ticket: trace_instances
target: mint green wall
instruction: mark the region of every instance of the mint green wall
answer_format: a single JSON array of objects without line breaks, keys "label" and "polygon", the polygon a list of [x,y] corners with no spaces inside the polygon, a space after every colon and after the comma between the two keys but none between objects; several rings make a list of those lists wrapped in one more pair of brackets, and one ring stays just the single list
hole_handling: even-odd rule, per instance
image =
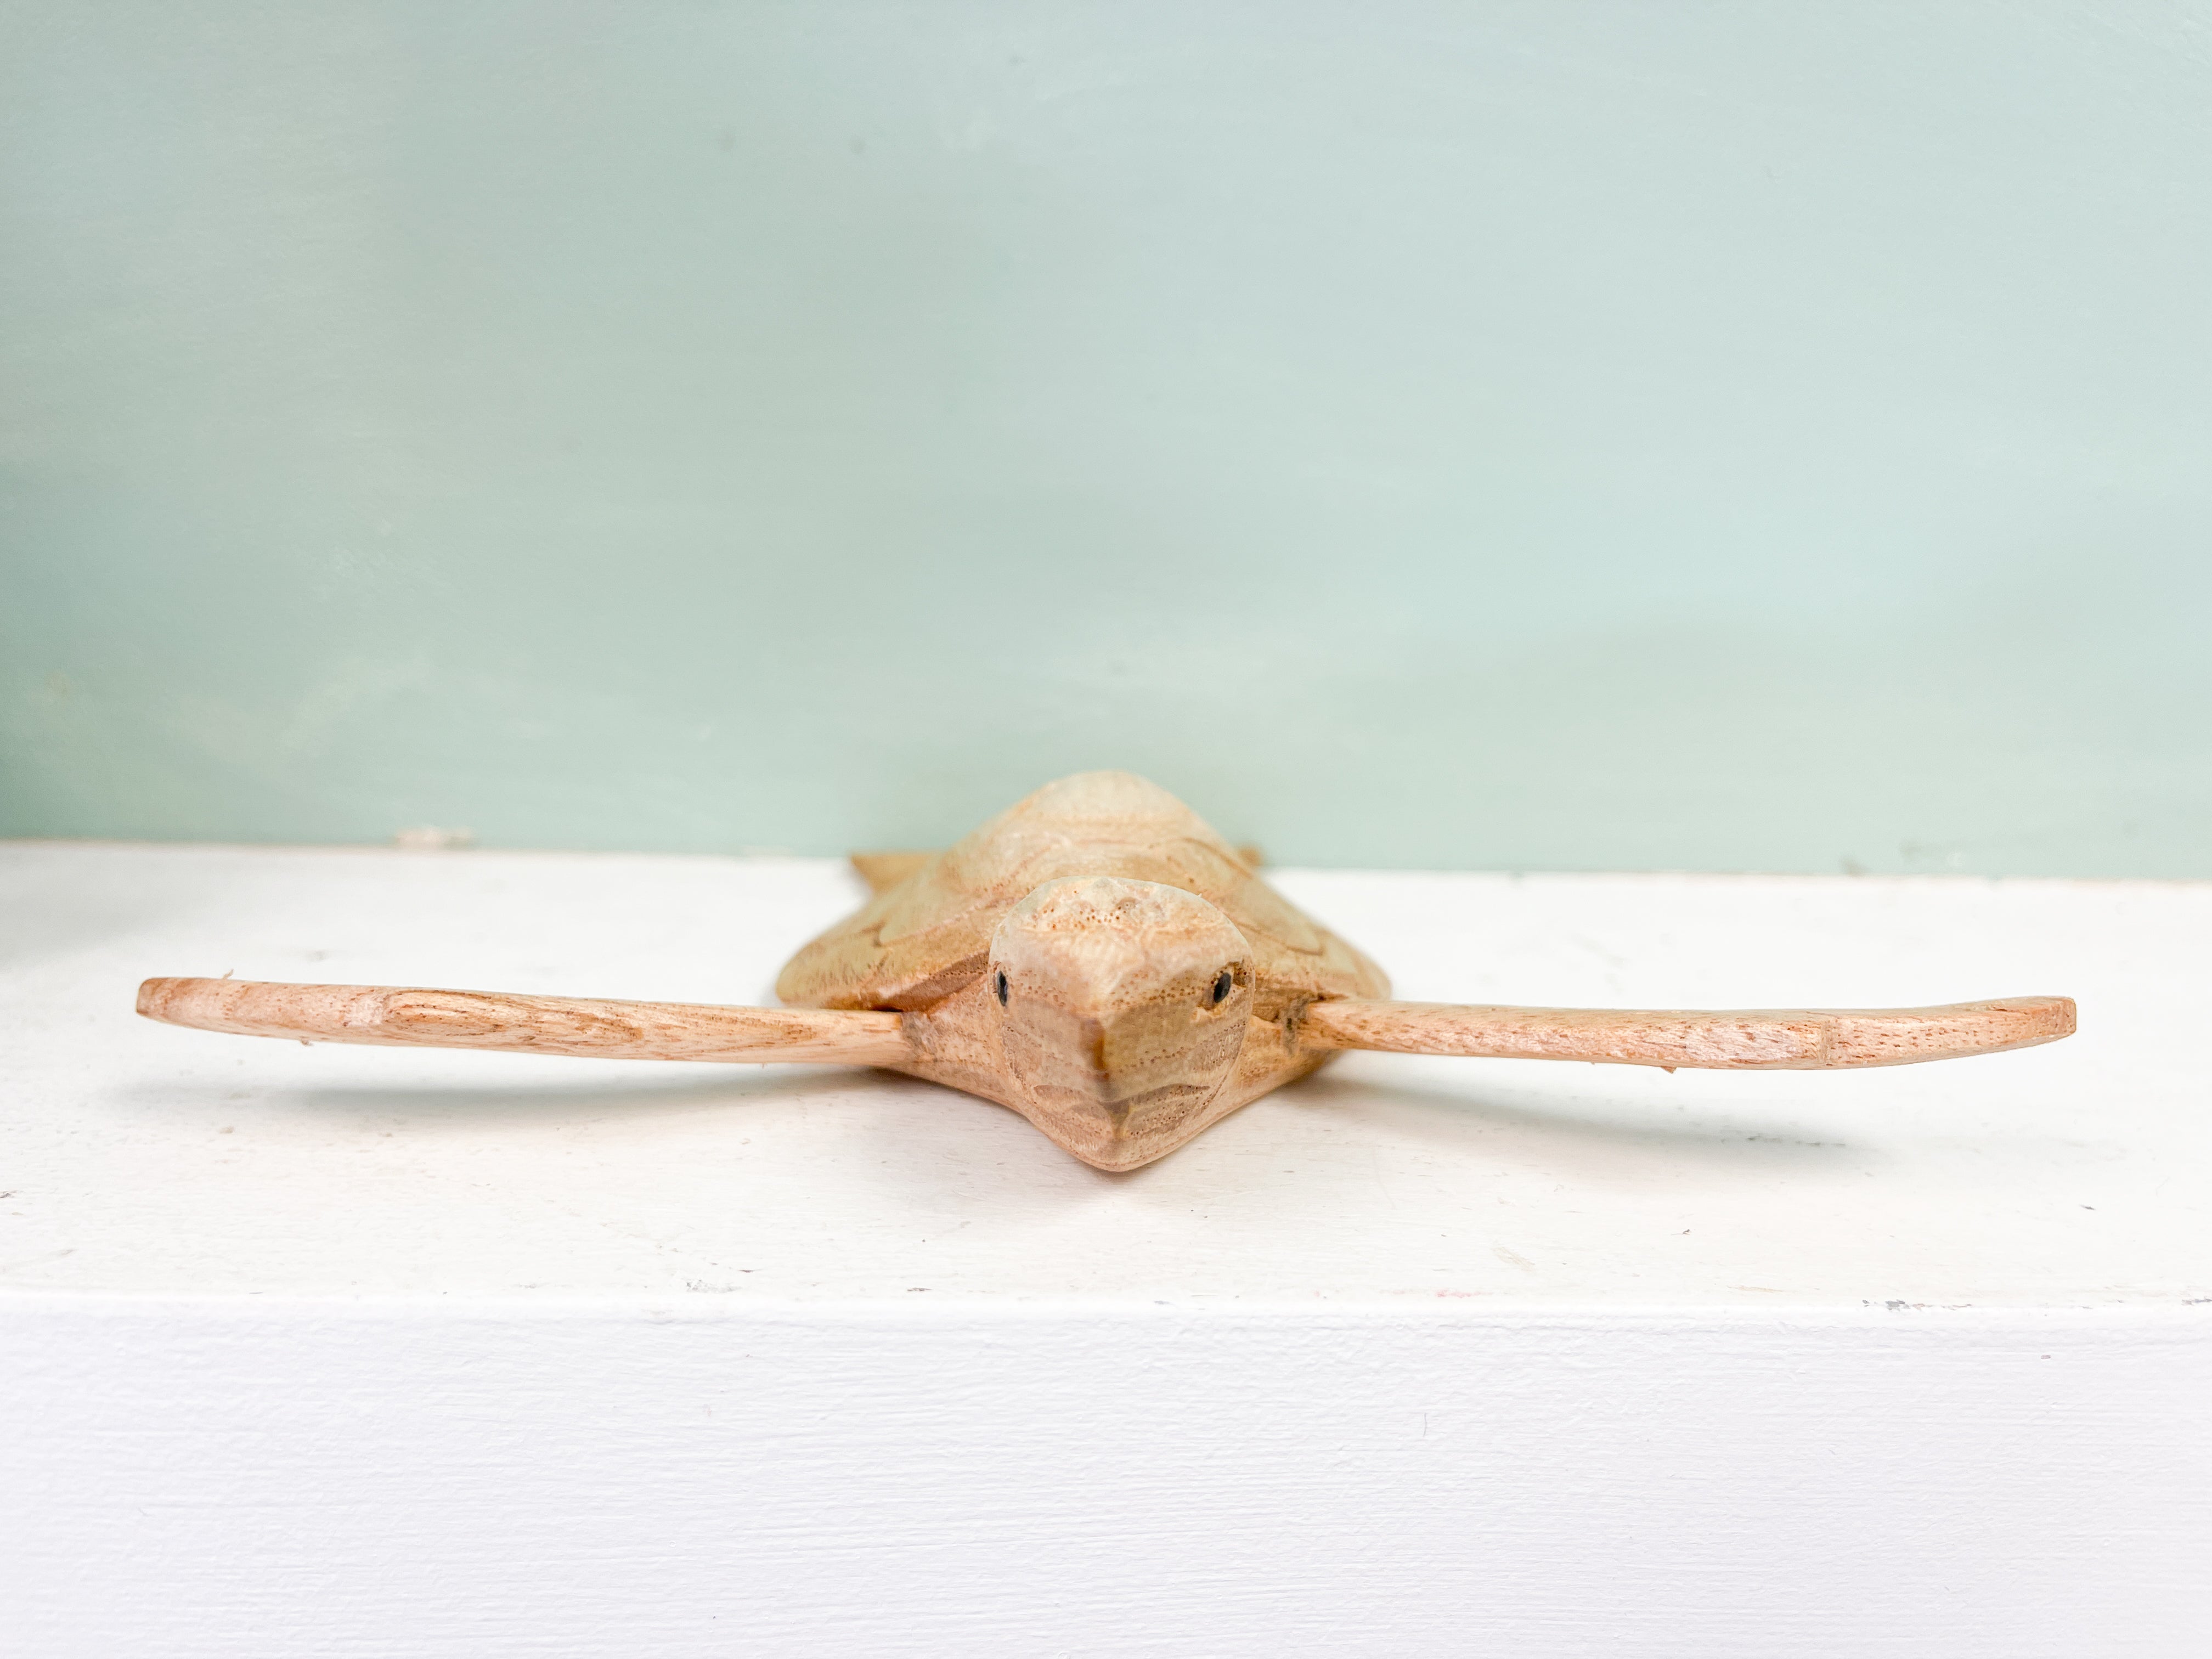
[{"label": "mint green wall", "polygon": [[1890,869],[2212,876],[2212,9],[2203,4],[11,4],[0,14],[0,834],[379,842],[413,824],[467,825],[491,845],[829,850],[946,838],[1051,775],[1103,764],[1144,770],[1283,860],[1449,866]]}]

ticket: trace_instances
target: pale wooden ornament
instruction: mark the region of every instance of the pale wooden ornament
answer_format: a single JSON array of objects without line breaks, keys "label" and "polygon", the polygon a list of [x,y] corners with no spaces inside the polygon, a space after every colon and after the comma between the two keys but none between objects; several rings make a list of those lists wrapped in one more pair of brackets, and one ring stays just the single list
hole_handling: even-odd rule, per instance
[{"label": "pale wooden ornament", "polygon": [[1014,1109],[1079,1159],[1105,1170],[1130,1170],[1170,1152],[1232,1111],[1348,1049],[1734,1069],[1828,1069],[1909,1063],[2027,1047],[2070,1035],[2076,1018],[2071,1000],[2047,995],[1902,1010],[1702,1012],[1473,1006],[1390,1001],[1382,969],[1282,898],[1256,875],[1256,851],[1231,846],[1170,794],[1129,774],[1102,771],[1048,784],[945,852],[855,855],[875,897],[797,953],[778,978],[782,1009],[644,1003],[439,990],[153,978],[139,988],[138,1012],[157,1020],[218,1031],[345,1042],[488,1048],[614,1058],[878,1065],[948,1085]]}]

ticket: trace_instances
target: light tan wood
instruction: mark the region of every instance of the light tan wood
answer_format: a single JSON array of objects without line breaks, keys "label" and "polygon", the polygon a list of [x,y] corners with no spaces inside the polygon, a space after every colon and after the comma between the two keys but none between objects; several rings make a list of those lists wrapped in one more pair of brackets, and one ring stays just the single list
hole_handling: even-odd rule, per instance
[{"label": "light tan wood", "polygon": [[777,995],[792,1006],[919,1009],[933,1006],[982,972],[993,932],[1006,913],[1046,882],[1069,878],[1108,876],[1180,888],[1215,905],[1259,953],[1261,981],[1284,1002],[1346,995],[1386,996],[1388,979],[1372,962],[1297,909],[1259,878],[1237,849],[1180,801],[1149,781],[1125,773],[1097,771],[1066,778],[1040,789],[925,864],[800,951],[778,976]]},{"label": "light tan wood", "polygon": [[589,1057],[770,1063],[799,1062],[889,1065],[913,1057],[898,1014],[619,1001],[436,989],[262,982],[200,978],[148,979],[138,989],[137,1012],[165,1023],[235,1034],[362,1044],[498,1049]]},{"label": "light tan wood", "polygon": [[940,854],[934,851],[894,850],[853,853],[848,861],[873,894],[881,894],[901,883]]},{"label": "light tan wood", "polygon": [[1583,1060],[1667,1066],[1831,1068],[1948,1058],[2051,1041],[2073,1030],[2074,1006],[2064,998],[2029,998],[1927,1009],[1720,1013],[1479,1007],[1389,1002],[1387,976],[1368,958],[1297,909],[1258,877],[1256,849],[1234,848],[1165,791],[1126,773],[1087,773],[1046,786],[943,853],[858,854],[853,861],[874,893],[866,906],[800,950],[778,979],[786,1009],[754,1009],[371,988],[155,979],[141,988],[140,1012],[173,1023],[254,1035],[638,1058],[879,1064],[1012,1107],[1079,1158],[1109,1171],[1131,1170],[1170,1152],[1243,1105],[1354,1047],[1427,1054]]},{"label": "light tan wood", "polygon": [[[1083,773],[1045,787],[925,863],[799,952],[778,978],[778,995],[794,1006],[908,1010],[918,1057],[897,1067],[1018,1109],[1064,1148],[1101,1169],[1133,1169],[1182,1144],[1242,1104],[1323,1064],[1328,1052],[1296,1048],[1288,1024],[1296,1011],[1320,998],[1388,995],[1388,979],[1375,963],[1289,903],[1259,877],[1250,859],[1164,789],[1127,773]],[[1211,986],[1230,970],[1234,990],[1220,1006],[1210,1001]],[[1200,956],[1183,959],[1175,939],[1205,939]],[[1067,884],[1107,883],[1083,901]],[[1008,972],[1010,999],[998,1000],[995,974]],[[1157,972],[1128,966],[1158,955]]]},{"label": "light tan wood", "polygon": [[1471,1057],[1539,1059],[1712,1069],[1835,1069],[1898,1065],[2005,1051],[2058,1040],[2075,1032],[2076,1008],[2068,997],[2038,996],[1906,1009],[1709,1012],[1563,1009],[1344,1000],[1311,1005],[1297,1029],[1300,1046]]},{"label": "light tan wood", "polygon": [[[880,894],[896,886],[940,855],[938,851],[886,850],[852,853],[848,861],[873,894]],[[1239,860],[1250,870],[1260,870],[1267,862],[1262,850],[1256,843],[1238,843],[1234,849]]]}]

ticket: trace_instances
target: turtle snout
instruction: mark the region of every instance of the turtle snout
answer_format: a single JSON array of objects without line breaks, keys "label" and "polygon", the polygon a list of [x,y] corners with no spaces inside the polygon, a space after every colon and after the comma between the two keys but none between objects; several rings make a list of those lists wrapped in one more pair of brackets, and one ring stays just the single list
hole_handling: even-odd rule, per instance
[{"label": "turtle snout", "polygon": [[1147,1102],[1164,1104],[1176,1097],[1195,1105],[1210,1098],[1233,1066],[1245,1040],[1252,998],[1249,966],[1226,963],[1212,973],[1182,977],[1159,994],[1111,1009],[1098,1023],[1099,1084],[1101,1103],[1127,1111]]},{"label": "turtle snout", "polygon": [[1112,1140],[1182,1117],[1209,1103],[1234,1068],[1249,1024],[1255,981],[1249,943],[1218,908],[1194,894],[1155,884],[1097,877],[1047,884],[1009,913],[994,934],[988,973],[1008,1069],[1036,1109]]}]

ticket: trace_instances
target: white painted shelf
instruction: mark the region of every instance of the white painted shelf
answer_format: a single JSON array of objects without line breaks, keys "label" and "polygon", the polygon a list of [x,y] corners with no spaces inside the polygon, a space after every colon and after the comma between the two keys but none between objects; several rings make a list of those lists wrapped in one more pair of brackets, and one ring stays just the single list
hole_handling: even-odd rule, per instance
[{"label": "white painted shelf", "polygon": [[153,973],[408,983],[694,1000],[762,1001],[781,957],[858,896],[830,861],[17,844],[0,845],[0,1294],[9,1462],[1,1495],[22,1651],[79,1653],[1660,1654],[2201,1655],[2212,1631],[2212,1097],[2203,1064],[2212,975],[2212,887],[2181,884],[1280,872],[1284,889],[1382,961],[1409,998],[1647,1006],[1892,1006],[2054,990],[2080,1000],[2081,1036],[2023,1053],[1887,1072],[1734,1075],[1357,1054],[1130,1176],[1091,1171],[1000,1108],[885,1073],[677,1066],[276,1043],[161,1028],[131,1015],[135,982]]}]

